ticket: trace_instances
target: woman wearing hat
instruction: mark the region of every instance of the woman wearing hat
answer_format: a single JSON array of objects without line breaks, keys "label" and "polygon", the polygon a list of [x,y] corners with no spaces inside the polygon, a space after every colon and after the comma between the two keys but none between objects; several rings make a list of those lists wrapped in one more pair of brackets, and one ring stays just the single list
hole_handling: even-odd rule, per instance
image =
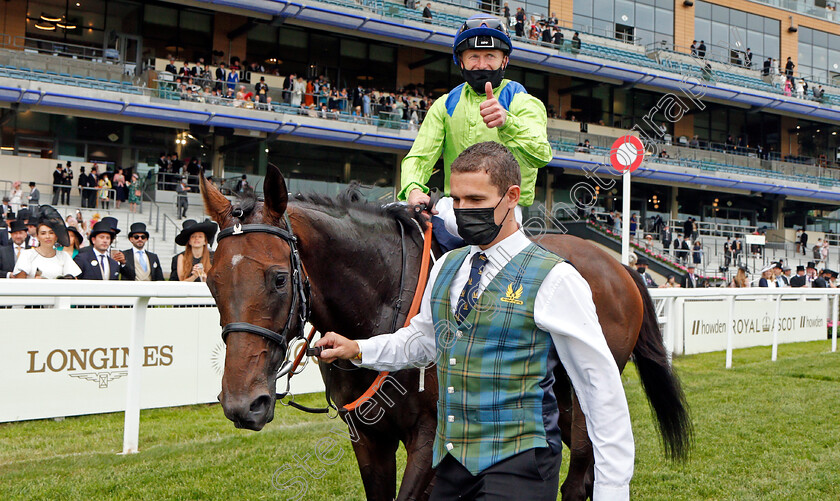
[{"label": "woman wearing hat", "polygon": [[735,288],[745,288],[749,287],[749,281],[747,277],[747,268],[743,266],[740,266],[736,274],[733,278],[728,287]]},{"label": "woman wearing hat", "polygon": [[23,197],[23,192],[21,188],[21,181],[14,181],[12,187],[10,194],[10,205],[14,214],[19,212]]},{"label": "woman wearing hat", "polygon": [[68,254],[72,259],[77,256],[84,240],[84,238],[77,228],[72,225],[68,225],[67,227],[69,239],[69,245],[65,246],[57,245],[57,250],[60,250]]},{"label": "woman wearing hat", "polygon": [[758,284],[759,287],[764,287],[775,288],[777,285],[775,280],[773,277],[773,265],[765,267],[761,271],[761,277]]},{"label": "woman wearing hat", "polygon": [[202,282],[206,281],[206,275],[212,265],[213,254],[210,249],[210,245],[213,241],[217,230],[216,223],[207,218],[202,224],[191,219],[184,221],[182,230],[175,239],[176,244],[188,247],[184,251],[173,257],[171,267],[170,280],[179,281]]},{"label": "woman wearing hat", "polygon": [[46,279],[63,278],[74,278],[81,274],[81,270],[72,259],[68,253],[57,251],[55,247],[56,243],[66,247],[70,245],[70,239],[68,231],[60,214],[50,206],[42,206],[36,226],[37,235],[40,245],[26,250],[21,254],[12,273],[13,278],[42,278]]},{"label": "woman wearing hat", "polygon": [[140,188],[140,184],[138,180],[138,176],[136,173],[132,173],[130,182],[127,185],[128,197],[128,201],[130,208],[130,212],[135,213],[137,209],[137,205],[141,200],[142,192]]}]

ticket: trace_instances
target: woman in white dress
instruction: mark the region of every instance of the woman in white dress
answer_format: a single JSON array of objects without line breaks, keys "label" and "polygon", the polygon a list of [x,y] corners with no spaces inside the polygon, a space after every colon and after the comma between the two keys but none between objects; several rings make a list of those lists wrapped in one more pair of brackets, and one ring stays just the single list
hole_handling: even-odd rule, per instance
[{"label": "woman in white dress", "polygon": [[16,180],[13,184],[12,189],[10,195],[10,205],[16,214],[19,210],[22,202],[23,192],[21,188],[21,182]]},{"label": "woman in white dress", "polygon": [[294,107],[298,108],[301,104],[306,87],[306,83],[302,77],[298,77],[293,84],[292,91],[292,95],[290,104]]},{"label": "woman in white dress", "polygon": [[50,206],[42,206],[37,224],[37,237],[39,241],[39,246],[25,250],[20,256],[12,273],[13,278],[47,279],[64,278],[74,278],[81,274],[81,270],[68,253],[56,251],[55,247],[56,243],[66,247],[70,245],[68,232],[59,213]]}]

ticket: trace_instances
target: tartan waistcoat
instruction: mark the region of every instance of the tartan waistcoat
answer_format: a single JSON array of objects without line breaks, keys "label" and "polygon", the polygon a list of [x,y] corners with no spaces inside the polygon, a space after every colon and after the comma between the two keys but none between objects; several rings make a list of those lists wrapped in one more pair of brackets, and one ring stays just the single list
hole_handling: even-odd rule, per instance
[{"label": "tartan waistcoat", "polygon": [[432,288],[430,302],[436,337],[439,395],[436,436],[433,446],[433,466],[437,466],[448,452],[474,475],[507,458],[532,448],[547,447],[546,427],[552,418],[556,424],[557,403],[551,388],[557,358],[550,334],[536,327],[534,319],[534,304],[537,293],[548,272],[563,259],[531,243],[495,275],[460,326],[455,319],[450,298],[450,283],[469,253],[469,248],[449,252]]}]

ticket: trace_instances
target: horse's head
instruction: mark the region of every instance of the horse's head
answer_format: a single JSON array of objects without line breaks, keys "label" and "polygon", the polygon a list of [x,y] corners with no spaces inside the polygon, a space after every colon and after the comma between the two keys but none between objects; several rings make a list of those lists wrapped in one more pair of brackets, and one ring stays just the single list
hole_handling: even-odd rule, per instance
[{"label": "horse's head", "polygon": [[[236,232],[226,238],[220,239],[207,281],[220,313],[221,325],[236,324],[226,334],[226,355],[220,400],[227,418],[234,422],[236,427],[258,430],[273,419],[275,400],[275,375],[286,353],[280,343],[254,333],[236,329],[246,323],[276,333],[282,332],[287,323],[293,302],[293,270],[290,245],[284,238],[265,232]],[[254,196],[243,196],[235,206],[201,175],[201,190],[206,210],[219,225],[222,230],[240,225],[259,224],[281,227],[288,200],[286,184],[278,169],[270,164],[265,180],[264,191],[264,203],[260,204]],[[299,328],[297,316],[290,320],[289,338]]]}]

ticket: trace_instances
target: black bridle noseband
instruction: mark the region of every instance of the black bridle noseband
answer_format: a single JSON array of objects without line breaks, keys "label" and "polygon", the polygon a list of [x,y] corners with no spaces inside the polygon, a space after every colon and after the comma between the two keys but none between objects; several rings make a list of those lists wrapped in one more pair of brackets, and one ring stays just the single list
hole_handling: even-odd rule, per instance
[{"label": "black bridle noseband", "polygon": [[286,323],[282,331],[278,332],[246,322],[234,322],[226,324],[222,331],[222,339],[226,342],[227,335],[231,332],[245,332],[263,337],[278,344],[283,352],[285,361],[289,343],[288,338],[292,324],[292,318],[297,317],[298,324],[293,340],[298,338],[305,339],[304,334],[305,324],[309,321],[310,311],[310,286],[308,278],[304,272],[297,247],[297,239],[292,230],[288,215],[284,215],[286,229],[266,224],[242,224],[238,223],[231,227],[223,229],[218,233],[217,242],[227,237],[254,233],[264,233],[276,236],[286,241],[290,248],[290,255],[292,299]]}]

